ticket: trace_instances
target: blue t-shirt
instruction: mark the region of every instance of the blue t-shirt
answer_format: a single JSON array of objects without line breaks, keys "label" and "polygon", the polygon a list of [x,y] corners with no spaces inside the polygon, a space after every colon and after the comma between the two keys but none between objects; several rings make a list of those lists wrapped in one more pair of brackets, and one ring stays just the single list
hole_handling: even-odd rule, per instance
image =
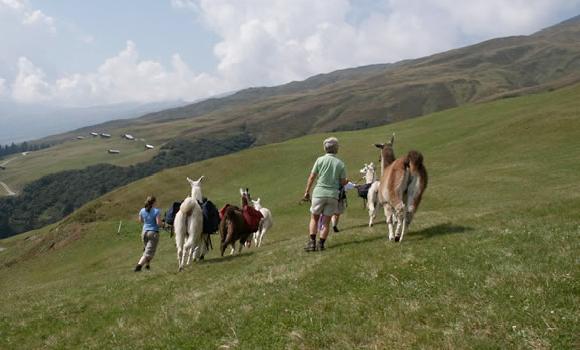
[{"label": "blue t-shirt", "polygon": [[143,220],[144,225],[143,226],[143,231],[152,231],[159,232],[159,228],[157,224],[156,218],[159,216],[160,212],[158,208],[152,208],[148,213],[145,208],[141,208],[139,215]]}]

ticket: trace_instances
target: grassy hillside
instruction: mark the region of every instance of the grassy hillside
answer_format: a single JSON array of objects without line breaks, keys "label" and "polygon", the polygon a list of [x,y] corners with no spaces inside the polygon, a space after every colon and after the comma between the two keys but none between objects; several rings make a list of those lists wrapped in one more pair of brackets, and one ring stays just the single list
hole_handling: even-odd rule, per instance
[{"label": "grassy hillside", "polygon": [[[576,18],[531,35],[496,39],[419,59],[347,69],[314,76],[306,80],[273,87],[250,88],[226,97],[210,99],[186,106],[148,114],[138,119],[114,121],[47,138],[43,142],[58,143],[98,129],[118,135],[129,133],[159,144],[175,138],[192,139],[242,131],[250,132],[258,145],[281,141],[313,133],[361,129],[390,123],[470,103],[545,91],[580,82],[580,21]],[[121,162],[106,156],[101,147],[89,148],[80,156],[72,157],[74,144],[69,141],[60,147],[47,150],[42,154],[53,161],[50,167],[45,166],[45,162],[23,159],[5,174],[0,172],[0,179],[17,189],[26,183],[52,171],[83,167],[105,161],[120,164],[136,164],[149,154],[127,153]],[[120,145],[123,151],[131,152]]]},{"label": "grassy hillside", "polygon": [[[20,192],[25,184],[29,183],[46,175],[65,170],[84,168],[89,165],[101,163],[108,163],[116,165],[129,165],[145,161],[157,154],[157,150],[145,150],[145,143],[140,141],[129,141],[118,136],[107,139],[87,136],[84,140],[75,140],[38,151],[30,152],[25,156],[20,154],[8,156],[7,160],[13,158],[6,166],[5,170],[0,171],[0,180],[9,184],[14,191]],[[121,154],[108,154],[109,149],[121,150]]]},{"label": "grassy hillside", "polygon": [[[0,348],[241,348],[341,349],[362,348],[574,348],[579,344],[579,311],[578,256],[580,249],[580,229],[578,225],[580,169],[580,85],[550,93],[467,106],[384,127],[336,134],[341,142],[340,156],[346,161],[351,179],[357,178],[358,167],[379,157],[371,143],[384,140],[393,131],[397,133],[396,150],[399,156],[413,147],[423,152],[431,181],[410,232],[402,244],[387,243],[385,224],[366,228],[367,216],[354,194],[341,224],[343,232],[331,235],[326,252],[308,253],[301,251],[306,238],[307,207],[298,205],[311,164],[320,153],[323,135],[315,135],[253,149],[159,173],[94,200],[58,224],[0,241],[0,295]],[[220,205],[238,201],[237,188],[247,185],[273,212],[275,223],[262,248],[246,250],[241,256],[221,258],[214,248],[206,260],[177,273],[174,243],[164,234],[151,271],[134,274],[132,268],[141,251],[138,225],[133,220],[147,193],[157,194],[162,208],[189,193],[185,178],[204,174],[204,194]],[[119,220],[124,221],[121,233],[117,235]]]}]

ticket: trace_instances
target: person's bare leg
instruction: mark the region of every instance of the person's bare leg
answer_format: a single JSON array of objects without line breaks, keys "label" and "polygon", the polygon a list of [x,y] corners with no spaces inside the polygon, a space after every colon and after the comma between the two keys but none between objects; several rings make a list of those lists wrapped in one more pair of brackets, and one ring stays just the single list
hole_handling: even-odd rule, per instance
[{"label": "person's bare leg", "polygon": [[332,224],[334,232],[339,232],[338,225],[340,217],[340,214],[336,214],[332,216]]},{"label": "person's bare leg", "polygon": [[321,251],[325,249],[325,242],[329,234],[329,225],[331,218],[331,216],[326,216],[326,214],[323,218],[322,227],[320,231],[320,238],[319,243],[317,248]]},{"label": "person's bare leg", "polygon": [[314,214],[312,214],[311,217],[309,225],[309,234],[312,238],[313,235],[315,238],[318,232],[318,223],[320,219],[320,215]]}]

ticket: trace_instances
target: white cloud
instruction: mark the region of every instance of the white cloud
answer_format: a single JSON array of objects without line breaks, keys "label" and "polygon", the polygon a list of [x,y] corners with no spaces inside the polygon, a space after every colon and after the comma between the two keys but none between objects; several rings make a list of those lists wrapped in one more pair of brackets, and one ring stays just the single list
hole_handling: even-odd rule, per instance
[{"label": "white cloud", "polygon": [[[195,17],[220,38],[212,50],[218,62],[213,74],[195,72],[175,53],[168,64],[141,58],[135,44],[129,40],[125,48],[89,73],[64,75],[51,79],[28,58],[23,57],[11,59],[18,62],[18,74],[12,84],[4,84],[4,94],[23,102],[50,102],[59,104],[82,105],[131,101],[145,102],[178,99],[192,100],[213,94],[251,86],[280,84],[288,81],[305,79],[311,75],[343,68],[419,57],[498,36],[530,33],[553,23],[558,14],[579,7],[580,0],[466,0],[459,2],[452,0],[343,0],[322,1],[301,0],[169,0],[173,8],[191,10]],[[0,0],[0,19],[3,10],[17,12],[21,25],[56,29],[54,19],[31,7],[26,0]],[[76,35],[82,42],[91,43],[94,39],[91,35]],[[2,25],[0,20],[0,39],[4,40],[2,36]],[[0,53],[0,60],[9,61]],[[34,57],[26,53],[17,56]]]},{"label": "white cloud", "polygon": [[95,72],[86,74],[73,74],[60,78],[53,82],[48,82],[43,71],[37,67],[29,60],[23,57],[19,59],[18,68],[18,75],[12,87],[12,99],[24,103],[43,102],[48,101],[62,105],[88,105],[105,104],[130,101],[137,102],[165,101],[169,100],[186,99],[192,100],[201,97],[209,96],[222,91],[225,85],[217,79],[206,74],[195,74],[181,58],[177,53],[172,58],[170,67],[165,67],[159,62],[148,60],[141,60],[135,44],[129,40],[125,48],[115,56],[106,60]]},{"label": "white cloud", "polygon": [[23,24],[30,25],[43,25],[47,27],[52,33],[56,33],[56,29],[54,25],[54,20],[52,17],[45,15],[41,10],[34,10],[36,11],[24,13]]},{"label": "white cloud", "polygon": [[56,30],[54,18],[45,14],[40,10],[32,8],[27,0],[0,0],[0,11],[9,11],[11,15],[19,19],[21,24],[29,26],[39,26],[53,34],[56,33]]},{"label": "white cloud", "polygon": [[41,102],[49,100],[51,96],[49,84],[45,80],[45,74],[41,69],[35,66],[30,60],[25,57],[20,57],[18,61],[18,74],[12,86],[12,96],[15,101],[24,103]]},{"label": "white cloud", "polygon": [[468,42],[474,42],[497,36],[530,33],[548,24],[558,12],[578,5],[579,0],[491,0],[487,1],[423,0],[387,0],[374,2],[375,8],[354,22],[348,16],[358,10],[353,7],[365,2],[344,0],[324,1],[298,0],[291,1],[259,0],[238,1],[232,0],[199,0],[197,14],[221,39],[213,50],[219,61],[218,70],[224,79],[237,86],[276,84],[342,68],[418,57],[453,48]]}]

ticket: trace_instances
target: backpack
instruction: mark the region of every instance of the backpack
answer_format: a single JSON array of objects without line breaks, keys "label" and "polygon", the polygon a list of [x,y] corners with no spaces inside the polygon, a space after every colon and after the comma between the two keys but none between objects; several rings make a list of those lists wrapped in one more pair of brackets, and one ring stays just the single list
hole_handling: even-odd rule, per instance
[{"label": "backpack", "polygon": [[263,217],[262,213],[254,208],[248,205],[244,205],[242,211],[243,217],[246,223],[249,227],[251,232],[256,232]]},{"label": "backpack", "polygon": [[204,198],[204,201],[200,204],[201,206],[203,217],[203,234],[213,234],[217,232],[219,227],[220,221],[220,214],[216,206],[210,201]]},{"label": "backpack", "polygon": [[174,202],[170,208],[165,212],[164,219],[165,224],[169,225],[173,225],[174,223],[175,216],[179,210],[182,202]]},{"label": "backpack", "polygon": [[362,198],[367,199],[369,190],[372,184],[373,183],[367,183],[369,184],[365,184],[357,186],[358,195]]}]

